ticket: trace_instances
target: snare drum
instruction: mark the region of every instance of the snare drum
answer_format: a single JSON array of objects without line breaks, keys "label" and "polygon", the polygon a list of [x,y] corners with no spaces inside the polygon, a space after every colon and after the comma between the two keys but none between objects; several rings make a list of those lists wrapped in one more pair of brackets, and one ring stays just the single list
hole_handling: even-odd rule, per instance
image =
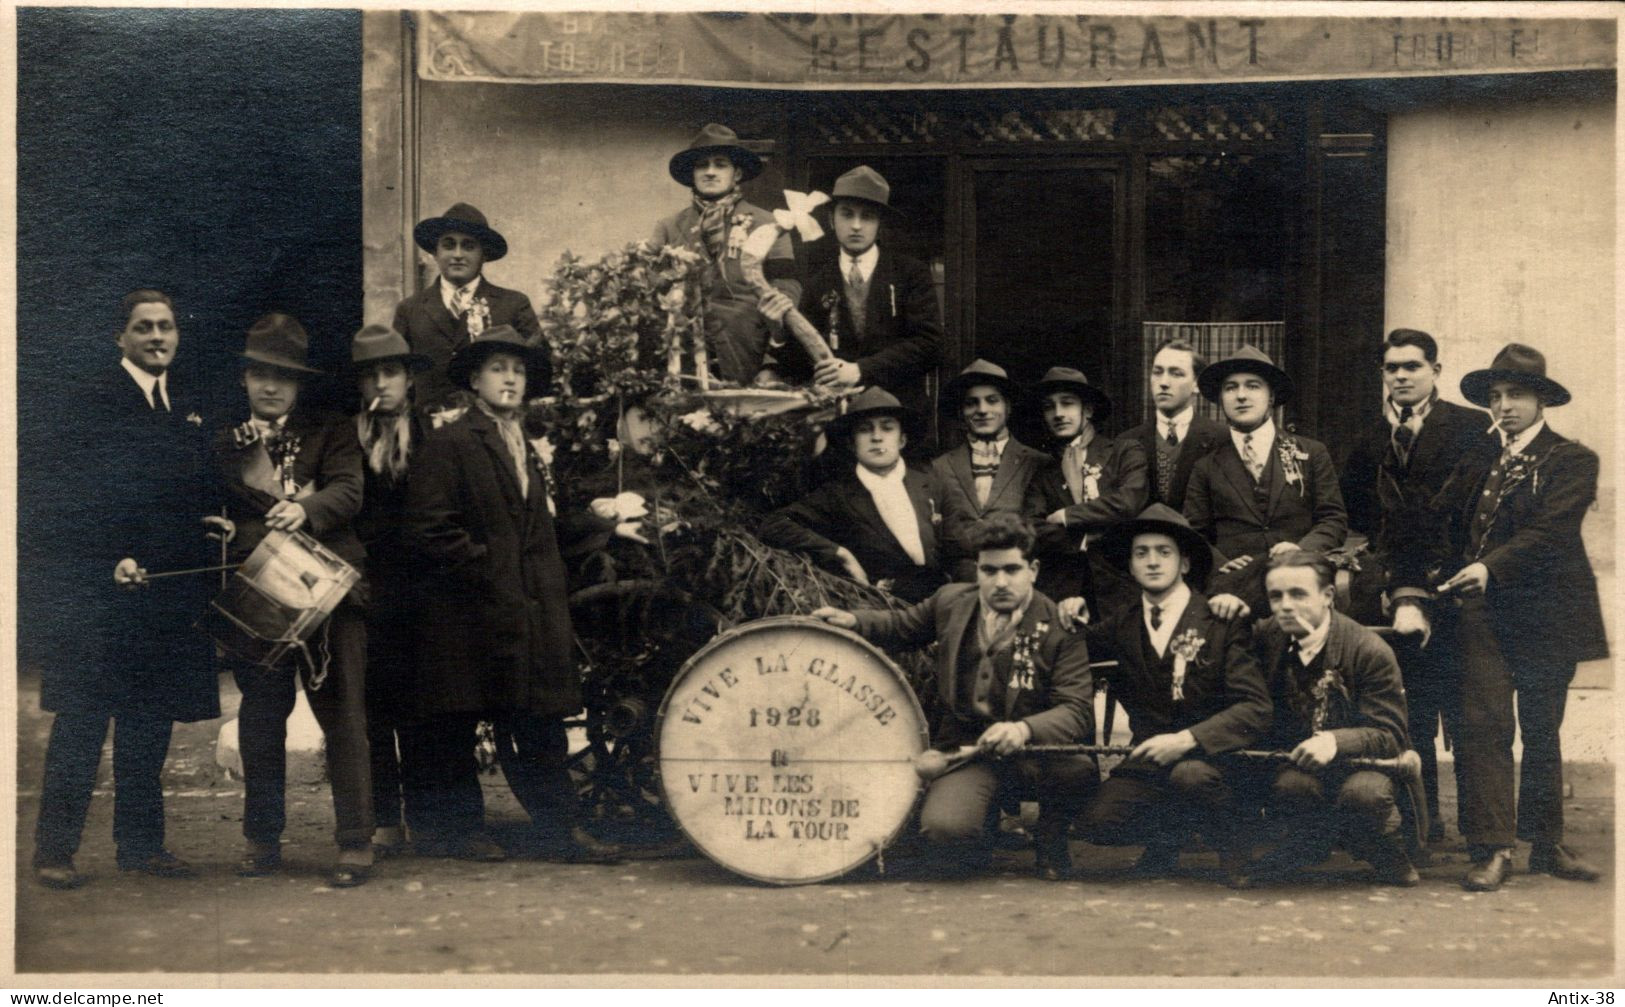
[{"label": "snare drum", "polygon": [[748,878],[778,884],[801,884],[839,877],[876,856],[905,826],[921,787],[912,760],[928,746],[928,729],[920,705],[900,670],[880,651],[857,635],[804,617],[778,617],[753,622],[721,634],[692,657],[674,679],[661,706],[657,730],[661,785],[668,810],[688,838],[714,862]]},{"label": "snare drum", "polygon": [[359,579],[359,571],[304,532],[269,531],[199,620],[199,626],[230,656],[264,667],[273,666],[311,637]]}]

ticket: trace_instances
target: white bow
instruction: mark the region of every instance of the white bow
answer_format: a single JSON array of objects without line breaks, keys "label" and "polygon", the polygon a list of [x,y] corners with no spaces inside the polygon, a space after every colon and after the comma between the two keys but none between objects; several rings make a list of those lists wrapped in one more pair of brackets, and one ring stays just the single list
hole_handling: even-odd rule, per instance
[{"label": "white bow", "polygon": [[822,227],[812,215],[813,210],[829,201],[829,196],[817,190],[806,194],[785,189],[783,193],[788,208],[773,211],[774,220],[782,231],[797,230],[804,241],[815,241],[823,235]]}]

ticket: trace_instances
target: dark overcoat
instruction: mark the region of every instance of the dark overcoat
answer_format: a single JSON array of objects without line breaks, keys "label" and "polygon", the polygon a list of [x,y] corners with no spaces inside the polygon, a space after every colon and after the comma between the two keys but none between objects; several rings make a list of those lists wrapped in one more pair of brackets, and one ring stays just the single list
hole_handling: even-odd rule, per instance
[{"label": "dark overcoat", "polygon": [[355,521],[355,531],[366,551],[368,581],[371,593],[367,614],[368,630],[368,656],[367,685],[370,709],[392,713],[406,707],[411,684],[410,659],[419,619],[421,577],[409,549],[404,530],[404,513],[408,489],[425,447],[427,427],[420,414],[410,412],[411,442],[406,472],[399,478],[388,478],[371,470],[362,456],[364,486],[362,508]]},{"label": "dark overcoat", "polygon": [[[1102,604],[1114,611],[1138,592],[1120,572],[1103,561],[1098,552],[1081,549],[1085,537],[1105,532],[1115,525],[1134,518],[1146,507],[1149,473],[1146,456],[1140,441],[1106,437],[1098,433],[1086,447],[1085,465],[1101,467],[1098,479],[1099,496],[1081,503],[1074,502],[1058,458],[1038,472],[1029,486],[1024,509],[1037,534],[1036,553],[1041,562],[1038,589],[1054,598],[1087,597],[1092,607]],[[1066,526],[1051,524],[1045,519],[1056,510],[1065,510]]]},{"label": "dark overcoat", "polygon": [[1438,540],[1446,553],[1439,576],[1446,577],[1472,562],[1483,562],[1491,576],[1485,597],[1499,640],[1510,661],[1525,655],[1539,655],[1543,664],[1558,658],[1567,663],[1606,658],[1608,651],[1597,584],[1581,535],[1583,518],[1596,498],[1599,464],[1596,453],[1546,427],[1515,457],[1496,491],[1489,483],[1501,449],[1493,438],[1460,461],[1434,503],[1447,525]]},{"label": "dark overcoat", "polygon": [[883,520],[870,494],[851,469],[816,489],[806,497],[765,517],[757,535],[768,545],[809,554],[828,570],[845,575],[836,553],[843,545],[856,557],[871,582],[893,580],[892,593],[911,602],[925,599],[947,580],[940,563],[936,526],[940,516],[940,491],[930,474],[911,469],[905,474],[905,485],[916,515],[925,561],[924,566],[915,564]]},{"label": "dark overcoat", "polygon": [[[458,388],[447,381],[446,368],[455,349],[470,340],[466,318],[454,318],[446,308],[438,277],[429,286],[398,303],[392,327],[407,339],[413,350],[430,358],[433,366],[415,376],[416,403],[423,411],[444,406]],[[510,324],[525,341],[535,344],[541,341],[539,321],[527,296],[520,292],[496,286],[482,277],[474,295],[476,300],[484,298],[489,307],[488,328]]]},{"label": "dark overcoat", "polygon": [[[836,356],[859,365],[862,385],[877,385],[895,394],[903,404],[926,416],[932,405],[925,397],[925,376],[936,367],[941,357],[944,334],[936,287],[928,265],[882,247],[870,280],[864,307],[865,323],[861,332],[856,327],[845,294],[845,278],[840,271],[839,245],[831,236],[807,247],[808,275],[800,306],[801,312],[827,339],[832,331],[837,334]],[[812,363],[797,343],[775,351],[781,375],[793,382],[805,382],[811,378]]]},{"label": "dark overcoat", "polygon": [[977,503],[969,445],[961,444],[940,455],[932,461],[931,472],[941,492],[941,524],[938,536],[943,554],[943,565],[957,581],[974,581],[976,552],[971,543],[971,531],[978,522],[1000,512],[1022,517],[1028,487],[1040,471],[1052,463],[1048,456],[1011,438],[1001,456],[985,506]]},{"label": "dark overcoat", "polygon": [[580,683],[575,665],[565,571],[549,506],[546,476],[534,449],[527,448],[528,494],[522,497],[513,460],[493,420],[475,408],[429,434],[408,490],[405,518],[406,540],[422,564],[423,596],[414,667],[414,715],[421,719],[458,714],[488,716],[521,711],[556,718],[575,713],[582,706]]},{"label": "dark overcoat", "polygon": [[138,384],[116,364],[93,379],[81,397],[85,405],[62,441],[79,452],[60,491],[72,531],[55,549],[58,559],[69,564],[77,592],[73,611],[53,614],[63,624],[47,630],[56,644],[43,669],[41,705],[47,712],[107,715],[138,714],[185,722],[210,719],[220,715],[212,642],[194,625],[219,582],[215,576],[197,575],[158,579],[133,590],[114,585],[113,569],[128,556],[153,574],[219,564],[218,545],[206,538],[200,518],[220,510],[218,489],[209,468],[207,434],[194,398],[170,376],[166,389],[171,410],[152,409]]}]

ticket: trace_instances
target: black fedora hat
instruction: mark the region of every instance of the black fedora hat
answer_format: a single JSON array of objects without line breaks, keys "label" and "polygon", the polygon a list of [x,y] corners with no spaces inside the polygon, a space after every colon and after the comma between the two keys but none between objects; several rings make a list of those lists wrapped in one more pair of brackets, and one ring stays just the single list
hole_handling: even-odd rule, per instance
[{"label": "black fedora hat", "polygon": [[1112,413],[1112,402],[1108,395],[1099,387],[1091,385],[1081,370],[1065,367],[1051,367],[1034,387],[1033,396],[1040,405],[1047,394],[1057,391],[1070,391],[1079,395],[1082,400],[1093,407],[1091,422],[1098,429]]},{"label": "black fedora hat", "polygon": [[452,206],[440,216],[424,219],[414,227],[413,237],[419,247],[432,254],[441,236],[449,232],[459,232],[469,234],[478,240],[483,248],[485,261],[494,261],[502,258],[507,252],[507,243],[501,234],[489,226],[485,215],[471,205],[459,202]]},{"label": "black fedora hat", "polygon": [[1215,403],[1220,402],[1220,391],[1225,379],[1234,373],[1250,373],[1259,375],[1271,386],[1275,406],[1282,406],[1293,396],[1293,383],[1288,374],[1259,349],[1249,344],[1244,344],[1230,355],[1207,366],[1198,376],[1198,386],[1204,397]]},{"label": "black fedora hat", "polygon": [[1205,583],[1214,560],[1212,547],[1189,523],[1181,513],[1161,503],[1153,503],[1132,520],[1115,525],[1104,535],[1100,544],[1102,557],[1127,573],[1134,539],[1137,535],[1151,533],[1168,535],[1178,543],[1182,555],[1190,560],[1189,584],[1198,589]]},{"label": "black fedora hat", "polygon": [[715,153],[726,153],[740,171],[740,183],[756,177],[762,169],[762,161],[760,157],[743,146],[734,130],[722,125],[713,123],[703,127],[686,148],[674,155],[669,162],[668,171],[674,180],[688,188],[694,185],[694,164],[699,158]]},{"label": "black fedora hat", "polygon": [[432,361],[427,355],[413,352],[406,339],[399,333],[388,326],[377,324],[368,324],[356,333],[352,340],[351,355],[351,370],[359,371],[368,366],[390,360],[400,360],[409,370],[418,371],[425,370],[432,366]]},{"label": "black fedora hat", "polygon": [[940,398],[942,409],[957,414],[960,410],[962,398],[969,389],[982,385],[990,385],[999,389],[1013,405],[1020,389],[1004,368],[987,360],[979,358],[966,367],[945,385]]},{"label": "black fedora hat", "polygon": [[497,352],[504,352],[517,356],[525,362],[527,375],[526,398],[540,397],[551,382],[552,371],[551,358],[545,346],[527,343],[511,325],[504,324],[485,330],[479,337],[457,347],[447,365],[446,372],[448,380],[457,388],[467,388],[469,378],[488,357]]},{"label": "black fedora hat", "polygon": [[1532,388],[1546,406],[1561,406],[1571,401],[1571,395],[1565,387],[1547,376],[1546,359],[1541,352],[1524,344],[1509,343],[1496,355],[1489,368],[1471,371],[1460,379],[1461,392],[1468,401],[1476,405],[1488,408],[1490,387],[1497,381],[1510,381]]},{"label": "black fedora hat", "polygon": [[308,365],[309,338],[301,324],[292,316],[272,311],[255,321],[248,331],[242,358],[249,362],[296,374],[322,374],[323,372]]},{"label": "black fedora hat", "polygon": [[894,214],[898,212],[889,202],[891,187],[885,178],[877,171],[867,165],[861,165],[844,173],[836,179],[830,194],[830,204],[833,210],[834,204],[842,200],[858,201],[876,207],[886,214]]},{"label": "black fedora hat", "polygon": [[828,432],[835,437],[850,436],[859,420],[874,416],[896,416],[900,421],[905,433],[912,437],[918,435],[920,418],[915,411],[903,405],[895,395],[878,386],[871,386],[849,401],[846,413],[838,416],[828,424]]}]

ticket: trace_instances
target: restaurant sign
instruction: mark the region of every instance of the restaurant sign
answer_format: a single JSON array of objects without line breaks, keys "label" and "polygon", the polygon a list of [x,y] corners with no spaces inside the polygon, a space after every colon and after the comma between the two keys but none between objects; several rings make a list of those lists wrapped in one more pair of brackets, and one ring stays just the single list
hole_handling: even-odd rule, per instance
[{"label": "restaurant sign", "polygon": [[629,83],[810,88],[1090,86],[1498,73],[1611,68],[1615,65],[1615,26],[1613,20],[1485,18],[1140,17],[1084,15],[563,12],[418,12],[418,71],[426,80],[534,83]]}]

